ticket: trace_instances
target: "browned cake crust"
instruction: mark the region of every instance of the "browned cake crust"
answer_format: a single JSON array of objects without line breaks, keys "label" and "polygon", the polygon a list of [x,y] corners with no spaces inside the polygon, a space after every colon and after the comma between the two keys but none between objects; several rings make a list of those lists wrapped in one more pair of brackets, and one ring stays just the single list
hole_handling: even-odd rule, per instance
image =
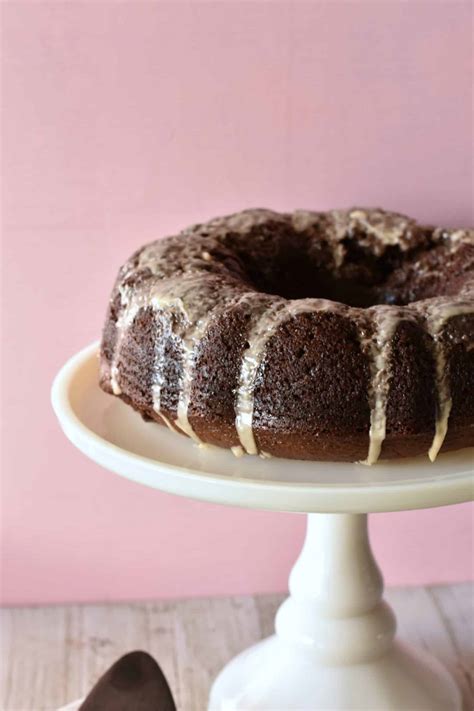
[{"label": "browned cake crust", "polygon": [[236,456],[245,453],[314,460],[365,461],[372,464],[379,458],[403,457],[428,452],[433,460],[439,451],[474,445],[474,231],[425,227],[406,217],[378,210],[355,209],[347,211],[278,213],[267,210],[249,210],[192,227],[143,247],[121,268],[111,296],[101,347],[101,388],[122,398],[145,417],[192,437],[197,442],[231,448]]}]

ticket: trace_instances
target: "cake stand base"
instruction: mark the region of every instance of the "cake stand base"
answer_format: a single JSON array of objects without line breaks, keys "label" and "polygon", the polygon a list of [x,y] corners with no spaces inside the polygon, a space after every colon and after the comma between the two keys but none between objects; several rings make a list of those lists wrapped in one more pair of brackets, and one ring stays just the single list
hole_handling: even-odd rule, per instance
[{"label": "cake stand base", "polygon": [[371,662],[344,666],[324,665],[308,650],[293,649],[274,635],[244,652],[229,663],[219,675],[213,686],[209,707],[210,711],[238,709],[278,711],[302,710],[321,711],[445,711],[461,709],[459,693],[451,676],[434,658],[396,643],[391,651],[379,659]]},{"label": "cake stand base", "polygon": [[230,662],[218,676],[211,690],[209,711],[251,710],[286,711],[295,710],[346,711],[358,709],[366,711],[461,711],[461,697],[454,680],[439,662],[429,655],[394,641],[396,623],[392,611],[382,599],[382,578],[370,550],[366,514],[309,514],[308,531],[302,552],[290,576],[290,596],[279,609],[276,619],[276,634],[245,651]]},{"label": "cake stand base", "polygon": [[459,693],[451,676],[434,658],[395,643],[392,650],[379,659],[370,662],[344,666],[324,665],[310,650],[290,648],[275,635],[242,653],[227,665],[214,683],[209,706],[210,711],[237,709],[295,710],[346,711],[350,710],[379,711],[447,711],[461,708]]}]

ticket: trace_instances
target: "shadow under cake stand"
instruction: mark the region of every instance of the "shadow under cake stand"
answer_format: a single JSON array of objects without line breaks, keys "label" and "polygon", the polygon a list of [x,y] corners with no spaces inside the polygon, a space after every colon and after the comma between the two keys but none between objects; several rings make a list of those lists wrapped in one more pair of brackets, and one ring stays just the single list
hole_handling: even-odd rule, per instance
[{"label": "shadow under cake stand", "polygon": [[97,344],[92,344],[70,359],[58,373],[52,389],[52,404],[65,434],[76,447],[100,465],[134,481],[167,492],[221,504],[308,514],[307,538],[289,579],[290,594],[276,614],[275,634],[241,653],[226,665],[213,684],[209,702],[209,710],[245,709],[345,711],[351,709],[421,711],[460,711],[462,702],[460,693],[452,677],[436,659],[395,640],[396,621],[393,612],[383,599],[383,579],[369,547],[367,513],[415,509],[459,503],[472,499],[474,449],[443,455],[432,465],[426,457],[381,463],[372,467],[357,464],[235,457],[229,452],[216,448],[202,449],[166,429],[144,421],[129,407],[102,392],[98,386]]}]

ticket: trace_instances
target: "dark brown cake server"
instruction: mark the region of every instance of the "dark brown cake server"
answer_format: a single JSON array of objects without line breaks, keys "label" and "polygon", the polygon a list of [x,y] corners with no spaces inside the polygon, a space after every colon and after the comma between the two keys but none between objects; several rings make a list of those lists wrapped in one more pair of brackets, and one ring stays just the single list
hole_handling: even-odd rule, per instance
[{"label": "dark brown cake server", "polygon": [[150,655],[142,651],[135,651],[125,655],[112,665],[108,671],[99,679],[80,707],[80,711],[176,711],[176,707],[167,681],[160,667]]}]

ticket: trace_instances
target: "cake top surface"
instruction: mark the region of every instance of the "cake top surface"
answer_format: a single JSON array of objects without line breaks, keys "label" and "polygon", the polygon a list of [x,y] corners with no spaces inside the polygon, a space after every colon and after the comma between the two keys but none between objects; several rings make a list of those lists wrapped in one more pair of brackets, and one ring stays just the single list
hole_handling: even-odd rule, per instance
[{"label": "cake top surface", "polygon": [[127,300],[132,294],[158,301],[190,303],[199,289],[201,307],[247,295],[257,302],[268,297],[290,300],[322,300],[332,302],[335,308],[369,309],[390,306],[429,313],[438,306],[451,303],[454,299],[473,299],[474,265],[474,230],[438,228],[420,225],[412,218],[379,209],[354,208],[327,212],[297,210],[291,214],[265,209],[251,209],[190,226],[178,234],[160,239],[143,247],[125,264],[118,277],[122,297]]}]

